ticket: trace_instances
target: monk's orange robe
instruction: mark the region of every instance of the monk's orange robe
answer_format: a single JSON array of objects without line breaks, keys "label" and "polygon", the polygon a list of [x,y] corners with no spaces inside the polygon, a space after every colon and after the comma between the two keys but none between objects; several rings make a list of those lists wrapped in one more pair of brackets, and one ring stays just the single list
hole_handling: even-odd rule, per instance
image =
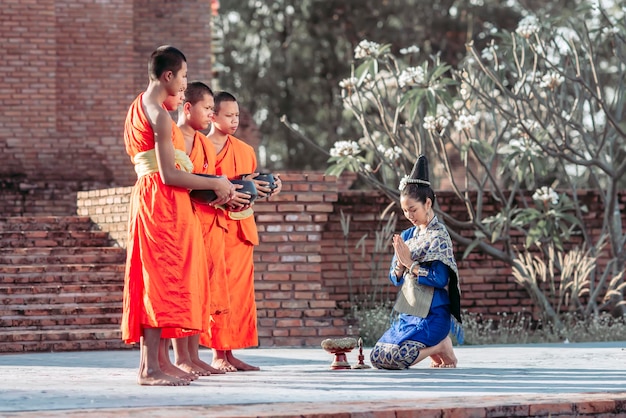
[{"label": "monk's orange robe", "polygon": [[[226,273],[224,254],[225,250],[226,217],[223,210],[207,204],[194,203],[198,217],[202,226],[202,230],[205,246],[205,254],[208,265],[209,288],[211,296],[208,309],[210,324],[209,332],[201,333],[200,344],[210,347],[218,346],[220,341],[215,339],[227,334],[230,330],[222,328],[230,323],[230,301]],[[214,146],[208,138],[200,132],[195,132],[190,158],[194,165],[193,173],[197,173],[215,175],[216,155]]]},{"label": "monk's orange robe", "polygon": [[[227,324],[223,324],[215,328],[212,348],[220,350],[229,350],[258,346],[257,315],[255,298],[253,252],[254,246],[260,244],[254,215],[242,220],[231,219],[226,213],[227,230],[225,237],[225,256],[227,279],[231,309]],[[232,136],[228,136],[227,142],[217,156],[216,165],[216,174],[225,175],[230,179],[240,178],[241,175],[254,173],[257,167],[256,156],[253,148],[242,141]]]},{"label": "monk's orange robe", "polygon": [[[207,293],[207,266],[204,254],[204,244],[200,230],[200,223],[194,212],[187,189],[164,185],[157,168],[139,176],[132,190],[129,212],[126,269],[125,274],[122,321],[121,325],[122,339],[127,343],[139,343],[143,328],[162,328],[162,338],[172,338],[191,335],[209,327],[203,315],[202,297]],[[141,94],[131,105],[126,118],[124,136],[126,149],[140,175],[138,157],[154,151],[154,132],[144,112]],[[175,149],[185,151],[184,137],[179,128],[173,123],[173,140]]]}]

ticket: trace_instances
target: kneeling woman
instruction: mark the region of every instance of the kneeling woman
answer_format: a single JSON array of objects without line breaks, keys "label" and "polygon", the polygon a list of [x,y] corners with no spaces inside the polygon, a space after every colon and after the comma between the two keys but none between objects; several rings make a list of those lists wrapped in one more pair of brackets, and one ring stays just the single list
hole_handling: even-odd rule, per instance
[{"label": "kneeling woman", "polygon": [[393,237],[394,254],[388,279],[395,285],[402,287],[393,310],[398,315],[370,353],[370,359],[373,366],[380,369],[405,369],[428,357],[432,360],[431,367],[456,367],[457,361],[449,334],[452,330],[459,342],[463,342],[460,311],[460,294],[458,280],[458,271],[449,234],[446,228],[436,217],[432,208],[436,197],[428,179],[428,162],[424,156],[420,156],[414,167],[411,176],[402,180],[400,202],[404,215],[414,226]]}]

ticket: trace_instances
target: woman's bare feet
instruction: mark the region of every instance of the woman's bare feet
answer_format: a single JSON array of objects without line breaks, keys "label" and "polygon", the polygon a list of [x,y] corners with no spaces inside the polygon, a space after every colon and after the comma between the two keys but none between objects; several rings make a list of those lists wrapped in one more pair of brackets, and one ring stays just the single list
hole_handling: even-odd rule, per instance
[{"label": "woman's bare feet", "polygon": [[153,386],[186,386],[190,384],[190,380],[187,380],[168,375],[162,371],[152,372],[153,373],[141,372],[138,376],[138,384],[142,385]]},{"label": "woman's bare feet", "polygon": [[432,361],[431,362],[430,367],[433,368],[437,368],[441,367],[444,363],[444,361],[439,354],[434,354],[430,356]]},{"label": "woman's bare feet", "polygon": [[451,339],[448,335],[442,342],[437,345],[440,346],[440,350],[435,354],[431,358],[438,356],[441,361],[434,367],[432,363],[430,367],[447,368],[456,368],[457,363],[458,361],[454,353]]}]

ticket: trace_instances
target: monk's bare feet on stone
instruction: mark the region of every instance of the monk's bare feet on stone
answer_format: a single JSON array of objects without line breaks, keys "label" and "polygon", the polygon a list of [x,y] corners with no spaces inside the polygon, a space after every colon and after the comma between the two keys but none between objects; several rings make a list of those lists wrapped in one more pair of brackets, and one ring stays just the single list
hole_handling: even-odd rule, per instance
[{"label": "monk's bare feet on stone", "polygon": [[189,373],[192,373],[198,376],[210,376],[211,372],[202,368],[198,366],[192,362],[186,363],[188,362],[185,362],[181,363],[177,363],[176,366],[177,367]]},{"label": "monk's bare feet on stone", "polygon": [[190,380],[181,379],[167,374],[161,371],[150,373],[140,373],[138,377],[138,382],[140,385],[153,386],[186,386],[190,384]]},{"label": "monk's bare feet on stone", "polygon": [[161,370],[168,375],[181,379],[190,381],[190,382],[198,379],[198,376],[192,373],[189,373],[183,370],[182,370],[170,363],[168,364],[161,364]]},{"label": "monk's bare feet on stone", "polygon": [[198,358],[199,359],[194,359],[192,360],[195,365],[207,371],[211,374],[224,374],[227,372],[213,367],[207,363]]},{"label": "monk's bare feet on stone", "polygon": [[223,359],[214,359],[211,364],[211,367],[224,372],[224,373],[229,372],[236,372],[237,368],[230,364],[227,360]]},{"label": "monk's bare feet on stone", "polygon": [[248,364],[238,359],[233,356],[232,352],[228,352],[227,355],[227,359],[229,363],[233,366],[239,371],[259,371],[260,369],[259,367]]}]

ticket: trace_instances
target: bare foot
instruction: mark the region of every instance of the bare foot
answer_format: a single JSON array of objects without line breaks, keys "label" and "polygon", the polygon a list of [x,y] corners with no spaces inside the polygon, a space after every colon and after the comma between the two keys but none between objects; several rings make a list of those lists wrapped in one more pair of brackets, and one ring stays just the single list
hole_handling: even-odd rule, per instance
[{"label": "bare foot", "polygon": [[142,385],[153,386],[186,386],[190,384],[190,380],[181,379],[167,374],[161,371],[149,373],[140,373],[138,377],[138,384]]},{"label": "bare foot", "polygon": [[210,376],[210,371],[204,369],[196,365],[192,362],[184,362],[182,363],[176,363],[176,367],[177,367],[182,370],[189,373],[192,373],[198,376]]},{"label": "bare foot", "polygon": [[457,362],[458,362],[453,350],[452,342],[449,336],[440,343],[441,347],[441,352],[437,353],[443,361],[443,363],[437,367],[444,368],[456,368]]},{"label": "bare foot", "polygon": [[439,354],[434,354],[431,356],[432,361],[430,365],[431,368],[437,368],[441,367],[444,363],[444,361]]},{"label": "bare foot", "polygon": [[238,371],[259,371],[260,369],[259,367],[248,364],[236,358],[230,353],[228,356],[228,360],[231,365],[235,367]]},{"label": "bare foot", "polygon": [[170,363],[168,364],[160,364],[161,369],[165,374],[181,379],[190,381],[190,382],[198,379],[198,376],[192,373],[189,373],[183,370],[182,370]]},{"label": "bare foot", "polygon": [[224,374],[227,372],[213,367],[207,363],[198,358],[199,359],[192,359],[192,361],[196,366],[201,368],[207,371],[211,374]]},{"label": "bare foot", "polygon": [[220,370],[224,372],[236,372],[237,368],[230,364],[227,360],[223,359],[215,359],[211,364],[212,367],[218,370]]}]

